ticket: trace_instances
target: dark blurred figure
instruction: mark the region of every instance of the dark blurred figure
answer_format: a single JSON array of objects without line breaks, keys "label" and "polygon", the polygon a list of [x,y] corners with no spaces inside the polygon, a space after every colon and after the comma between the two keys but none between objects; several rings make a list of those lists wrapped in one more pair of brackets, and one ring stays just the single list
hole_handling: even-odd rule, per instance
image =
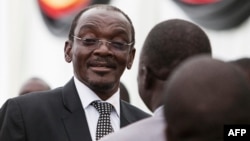
[{"label": "dark blurred figure", "polygon": [[209,39],[204,31],[198,26],[190,22],[184,20],[178,19],[174,19],[170,20],[167,20],[160,23],[153,27],[145,40],[139,60],[138,83],[139,94],[146,105],[154,114],[154,116],[138,122],[125,128],[118,132],[110,135],[111,136],[104,137],[102,141],[165,141],[164,130],[166,125],[165,124],[163,113],[163,95],[162,91],[164,87],[164,83],[167,83],[169,75],[171,74],[175,67],[176,67],[182,62],[189,57],[202,54],[206,54],[211,55],[211,48]]},{"label": "dark blurred figure", "polygon": [[247,76],[249,79],[250,82],[250,58],[241,58],[239,59],[238,59],[230,61],[229,62],[238,66],[245,72],[246,72]]},{"label": "dark blurred figure", "polygon": [[202,26],[211,29],[218,31],[219,30],[228,30],[234,28],[236,28],[240,26],[249,19],[250,11],[250,1],[248,0],[173,0],[190,18]]},{"label": "dark blurred figure", "polygon": [[50,90],[52,88],[42,79],[37,77],[33,77],[29,79],[21,86],[19,93],[19,95],[23,95],[31,92],[40,91]]},{"label": "dark blurred figure", "polygon": [[164,86],[165,103],[164,101],[165,111],[165,118],[168,125],[166,131],[167,141],[223,141],[223,129],[225,124],[231,125],[236,124],[250,124],[250,87],[243,71],[234,65],[210,58],[206,56],[199,56],[188,60],[181,65],[171,76],[168,83]]},{"label": "dark blurred figure", "polygon": [[130,103],[130,98],[129,93],[125,85],[121,82],[120,83],[120,98],[125,101],[129,103]]}]

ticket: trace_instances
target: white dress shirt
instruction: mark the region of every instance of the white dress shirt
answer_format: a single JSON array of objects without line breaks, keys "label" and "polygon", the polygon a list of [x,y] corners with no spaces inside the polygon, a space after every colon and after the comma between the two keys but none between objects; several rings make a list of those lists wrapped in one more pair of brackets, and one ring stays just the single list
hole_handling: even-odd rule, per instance
[{"label": "white dress shirt", "polygon": [[[96,134],[96,129],[99,116],[99,112],[91,105],[90,105],[93,101],[98,100],[99,100],[103,101],[89,88],[75,77],[74,78],[74,82],[78,93],[84,110],[85,112],[86,117],[90,133],[93,141],[95,140]],[[104,102],[107,102],[113,105],[115,109],[111,113],[111,124],[114,130],[114,131],[118,131],[120,128],[120,94],[119,96],[120,89],[118,89],[118,91],[108,99]]]}]

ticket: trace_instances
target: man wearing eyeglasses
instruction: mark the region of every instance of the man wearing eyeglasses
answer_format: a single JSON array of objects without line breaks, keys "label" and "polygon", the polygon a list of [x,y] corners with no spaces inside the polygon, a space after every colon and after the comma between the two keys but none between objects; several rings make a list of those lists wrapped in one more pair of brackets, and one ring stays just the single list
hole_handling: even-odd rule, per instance
[{"label": "man wearing eyeglasses", "polygon": [[[0,114],[0,141],[90,141],[98,140],[108,133],[104,133],[106,130],[98,128],[104,128],[98,124],[104,122],[110,125],[103,125],[108,128],[110,132],[114,132],[127,125],[134,122],[149,116],[148,114],[133,106],[121,100],[119,94],[120,78],[126,68],[130,69],[132,65],[135,53],[134,43],[135,41],[134,28],[130,19],[127,15],[117,8],[109,5],[96,5],[86,8],[78,14],[73,21],[69,35],[64,48],[66,62],[73,64],[74,76],[64,87],[45,92],[38,92],[11,99],[6,102],[1,109]],[[103,111],[107,111],[108,107],[111,113],[107,114],[102,117],[106,121],[99,121]]]}]

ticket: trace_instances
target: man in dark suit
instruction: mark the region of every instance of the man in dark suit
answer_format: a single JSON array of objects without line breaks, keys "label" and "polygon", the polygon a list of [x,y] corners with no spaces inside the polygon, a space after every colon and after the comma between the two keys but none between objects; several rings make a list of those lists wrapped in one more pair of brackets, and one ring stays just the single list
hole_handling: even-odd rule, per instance
[{"label": "man in dark suit", "polygon": [[125,102],[120,100],[119,91],[120,78],[126,68],[130,69],[132,65],[135,53],[134,42],[134,28],[131,21],[127,15],[116,7],[105,5],[95,5],[85,9],[78,14],[73,21],[69,35],[64,48],[66,62],[73,62],[74,76],[65,86],[44,92],[39,92],[28,94],[15,98],[9,99],[2,107],[0,111],[0,141],[86,141],[99,140],[96,136],[96,129],[99,117],[99,113],[93,105],[93,101],[98,101],[98,103],[107,103],[112,104],[112,108],[110,116],[110,120],[113,132],[119,130],[119,128],[149,116],[148,114],[133,106]]}]

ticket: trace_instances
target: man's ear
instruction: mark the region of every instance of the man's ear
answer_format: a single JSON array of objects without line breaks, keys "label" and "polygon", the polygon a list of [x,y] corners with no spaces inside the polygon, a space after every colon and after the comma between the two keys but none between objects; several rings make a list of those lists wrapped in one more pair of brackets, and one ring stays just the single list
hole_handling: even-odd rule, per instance
[{"label": "man's ear", "polygon": [[65,42],[64,51],[64,53],[65,61],[69,63],[72,61],[72,41],[69,40]]},{"label": "man's ear", "polygon": [[136,50],[134,47],[130,50],[129,55],[127,66],[127,69],[131,69],[132,67],[132,65],[133,63]]},{"label": "man's ear", "polygon": [[154,80],[151,74],[150,73],[149,69],[145,66],[142,67],[142,73],[141,71],[142,75],[141,73],[140,76],[142,78],[140,78],[143,83],[144,87],[145,90],[150,89],[152,86]]}]

